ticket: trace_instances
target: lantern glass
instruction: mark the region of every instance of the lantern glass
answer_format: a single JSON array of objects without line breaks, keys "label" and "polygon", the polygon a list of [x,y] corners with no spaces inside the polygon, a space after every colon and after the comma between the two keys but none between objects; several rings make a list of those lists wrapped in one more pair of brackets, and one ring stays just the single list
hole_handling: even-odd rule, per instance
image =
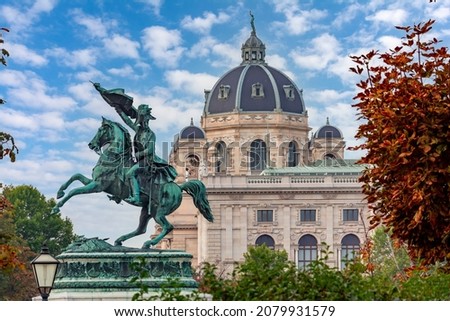
[{"label": "lantern glass", "polygon": [[31,263],[38,288],[44,301],[46,300],[53,286],[54,281],[59,263],[59,261],[50,255],[47,247],[43,247],[39,256],[34,259]]}]

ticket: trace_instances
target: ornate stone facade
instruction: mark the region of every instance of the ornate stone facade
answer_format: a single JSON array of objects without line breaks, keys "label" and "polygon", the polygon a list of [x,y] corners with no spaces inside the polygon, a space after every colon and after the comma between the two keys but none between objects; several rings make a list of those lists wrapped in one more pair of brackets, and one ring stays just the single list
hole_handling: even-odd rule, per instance
[{"label": "ornate stone facade", "polygon": [[303,266],[320,255],[326,244],[332,252],[328,257],[328,264],[338,266],[356,250],[365,239],[368,211],[358,180],[363,167],[350,160],[344,160],[345,141],[340,130],[330,124],[329,120],[309,138],[308,114],[302,96],[303,92],[285,75],[265,62],[265,46],[253,30],[251,36],[242,46],[242,64],[223,75],[211,90],[205,91],[205,106],[199,128],[193,122],[176,136],[169,162],[180,172],[179,180],[201,179],[207,187],[208,196],[215,219],[213,224],[197,218],[197,213],[189,197],[185,197],[181,207],[169,217],[175,229],[161,246],[186,250],[194,255],[193,265],[205,261],[225,264],[240,261],[249,246],[263,243],[277,249],[285,249],[292,260]]}]

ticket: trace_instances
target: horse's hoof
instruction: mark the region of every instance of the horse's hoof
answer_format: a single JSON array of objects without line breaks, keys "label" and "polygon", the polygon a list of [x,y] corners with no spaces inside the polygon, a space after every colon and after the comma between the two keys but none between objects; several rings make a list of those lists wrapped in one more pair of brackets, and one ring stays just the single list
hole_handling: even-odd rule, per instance
[{"label": "horse's hoof", "polygon": [[138,206],[142,206],[142,201],[141,203],[140,199],[133,197],[129,197],[125,199],[125,201],[133,205]]},{"label": "horse's hoof", "polygon": [[57,199],[58,199],[62,198],[65,194],[64,191],[58,191],[57,194]]},{"label": "horse's hoof", "polygon": [[114,242],[114,246],[122,246],[122,241],[117,240]]},{"label": "horse's hoof", "polygon": [[149,241],[144,242],[143,247],[142,245],[142,249],[149,249],[154,245],[152,241],[151,240]]}]

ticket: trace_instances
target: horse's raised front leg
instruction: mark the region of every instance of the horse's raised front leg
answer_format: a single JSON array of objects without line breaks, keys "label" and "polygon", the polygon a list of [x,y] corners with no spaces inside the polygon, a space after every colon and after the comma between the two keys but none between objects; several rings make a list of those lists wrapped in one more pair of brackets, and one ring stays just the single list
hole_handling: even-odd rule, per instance
[{"label": "horse's raised front leg", "polygon": [[71,178],[64,183],[62,184],[57,193],[57,199],[59,199],[65,195],[64,191],[75,181],[79,181],[84,185],[90,184],[89,183],[93,180],[79,173],[77,173],[73,175],[72,174]]},{"label": "horse's raised front leg", "polygon": [[149,220],[151,219],[152,215],[148,213],[148,208],[149,207],[146,206],[142,207],[138,226],[136,230],[130,233],[121,236],[117,239],[115,241],[114,245],[117,246],[122,245],[122,241],[123,242],[135,236],[140,235],[146,232]]},{"label": "horse's raised front leg", "polygon": [[102,186],[99,182],[91,180],[87,185],[81,187],[75,188],[68,192],[67,195],[62,198],[56,205],[52,210],[52,213],[56,213],[59,212],[60,208],[61,207],[71,198],[76,195],[84,194],[97,193],[103,191]]}]

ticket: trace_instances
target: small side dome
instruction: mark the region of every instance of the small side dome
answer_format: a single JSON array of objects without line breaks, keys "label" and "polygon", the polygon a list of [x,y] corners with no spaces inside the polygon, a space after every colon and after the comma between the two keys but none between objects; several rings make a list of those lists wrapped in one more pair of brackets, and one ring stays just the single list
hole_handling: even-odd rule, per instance
[{"label": "small side dome", "polygon": [[326,125],[323,126],[314,134],[314,138],[319,139],[343,139],[343,137],[342,133],[337,127],[330,125],[328,117],[327,116],[327,120]]},{"label": "small side dome", "polygon": [[205,139],[205,134],[203,130],[193,124],[193,120],[191,117],[191,122],[190,126],[188,126],[181,130],[179,138],[182,139]]}]

